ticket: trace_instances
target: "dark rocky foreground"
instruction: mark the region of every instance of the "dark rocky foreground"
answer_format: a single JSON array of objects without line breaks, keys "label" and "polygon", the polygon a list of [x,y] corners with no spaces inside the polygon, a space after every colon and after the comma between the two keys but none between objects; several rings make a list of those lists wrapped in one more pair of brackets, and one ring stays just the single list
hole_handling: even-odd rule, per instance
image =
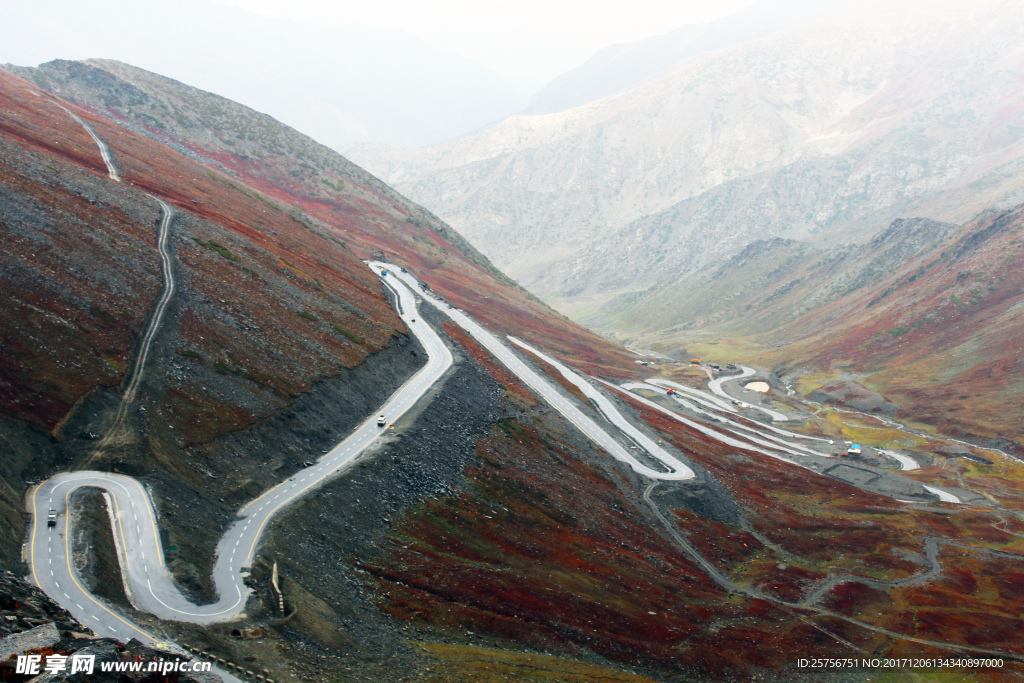
[{"label": "dark rocky foreground", "polygon": [[[175,659],[185,661],[190,658],[147,647],[135,640],[125,643],[109,638],[99,637],[34,586],[5,570],[0,575],[0,680],[17,682],[33,680],[39,683],[77,683],[81,682],[122,683],[135,681],[178,683],[211,683],[215,678],[208,674],[168,673],[100,672],[98,662],[131,662]],[[41,655],[45,664],[47,655],[81,655],[93,655],[97,664],[92,674],[74,673],[42,674],[36,677],[16,673],[17,655]]]}]

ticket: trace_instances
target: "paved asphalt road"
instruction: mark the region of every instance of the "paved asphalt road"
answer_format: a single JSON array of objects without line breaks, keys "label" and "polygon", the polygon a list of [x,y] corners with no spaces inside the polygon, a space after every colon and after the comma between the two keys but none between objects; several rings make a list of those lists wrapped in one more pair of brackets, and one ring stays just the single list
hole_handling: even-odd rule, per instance
[{"label": "paved asphalt road", "polygon": [[[796,455],[815,455],[825,457],[831,457],[831,453],[827,450],[814,450],[799,444],[790,443],[772,434],[766,433],[757,428],[737,422],[713,411],[701,408],[676,394],[671,397],[679,404],[695,413],[705,415],[713,420],[729,427],[724,429],[741,438],[747,439],[755,443]],[[634,390],[641,389],[666,395],[667,389],[652,384],[633,382],[627,382],[621,385],[621,389]]]},{"label": "paved asphalt road", "polygon": [[[720,376],[710,381],[709,386],[712,392],[731,401],[735,398],[727,394],[721,386],[724,382],[742,379],[748,377],[755,375],[757,371],[753,368],[741,365],[741,375]],[[788,417],[779,412],[753,404],[747,403],[751,408],[763,412],[769,416],[775,421],[787,421]]]},{"label": "paved asphalt road", "polygon": [[661,387],[669,387],[687,394],[694,401],[714,410],[720,410],[730,413],[738,414],[738,412],[730,403],[701,390],[679,383],[669,380],[661,378],[648,378],[647,383]]},{"label": "paved asphalt road", "polygon": [[[508,337],[510,341],[540,358],[553,366],[567,379],[579,388],[598,408],[607,419],[654,458],[668,468],[669,472],[653,470],[639,462],[634,456],[625,450],[625,459],[635,471],[655,479],[689,479],[695,476],[693,470],[666,451],[623,417],[609,400],[589,383],[577,374],[556,360],[523,342],[513,337]],[[616,455],[619,460],[624,459]]]},{"label": "paved asphalt road", "polygon": [[[126,590],[134,607],[164,619],[206,624],[231,620],[242,614],[250,591],[243,581],[265,526],[278,511],[347,467],[382,434],[376,416],[383,413],[390,424],[415,404],[452,364],[452,355],[438,336],[417,314],[415,293],[392,271],[381,279],[396,295],[400,316],[420,340],[428,354],[428,362],[379,409],[366,419],[350,436],[312,465],[286,480],[240,509],[237,519],[218,544],[213,576],[219,599],[211,605],[194,605],[178,590],[166,568],[152,504],[146,489],[133,478],[110,473],[83,471],[56,475],[31,491],[30,504],[33,519],[27,557],[35,584],[95,631],[123,639],[137,638],[145,643],[161,641],[91,595],[78,581],[70,544],[73,521],[69,521],[70,496],[76,489],[93,488],[104,491],[114,524],[114,535]],[[464,314],[428,298],[488,347],[547,400],[608,451],[640,472],[658,479],[691,479],[694,473],[621,418],[609,402],[603,410],[671,471],[660,471],[647,467],[567,400],[496,339]],[[51,509],[56,514],[56,525],[50,529],[46,520]],[[418,286],[413,276],[403,276],[406,283]],[[378,272],[386,264],[374,264]]]},{"label": "paved asphalt road", "polygon": [[[213,578],[220,599],[212,605],[195,606],[177,590],[165,566],[149,492],[131,477],[101,472],[76,472],[57,475],[36,487],[29,496],[33,519],[28,555],[33,581],[80,620],[100,633],[126,640],[134,637],[148,643],[161,641],[91,596],[78,581],[70,548],[69,498],[76,489],[92,487],[103,490],[109,501],[118,553],[131,602],[139,609],[164,619],[206,624],[235,619],[243,613],[250,590],[242,583],[265,526],[278,511],[346,468],[382,434],[377,424],[377,414],[384,414],[390,424],[412,407],[452,364],[452,355],[436,333],[418,316],[416,306],[418,280],[388,264],[372,263],[376,271],[389,270],[381,279],[396,295],[400,316],[420,340],[428,354],[428,363],[341,443],[316,462],[245,505],[219,544]],[[640,473],[654,479],[683,480],[693,478],[694,472],[626,421],[603,395],[566,367],[516,339],[511,341],[553,364],[592,399],[606,417],[669,471],[648,467],[574,405],[489,332],[460,311],[428,295],[425,299],[463,327],[515,374],[605,450]],[[789,460],[776,453],[782,441],[769,435],[738,434],[742,441],[680,416],[643,398],[639,399],[722,442]],[[49,509],[56,512],[56,524],[52,529],[46,524]],[[956,499],[948,493],[928,487],[943,500]],[[751,446],[753,440],[772,450]],[[753,430],[728,420],[735,427]]]},{"label": "paved asphalt road", "polygon": [[919,464],[914,460],[908,456],[880,449],[879,448],[878,453],[884,456],[890,457],[900,463],[902,469],[906,471],[915,470],[920,468]]},{"label": "paved asphalt road", "polygon": [[[628,431],[629,436],[638,442],[651,455],[671,470],[655,469],[643,463],[626,448],[586,415],[493,335],[458,309],[426,293],[423,300],[432,304],[468,332],[497,359],[588,437],[619,461],[626,463],[637,472],[654,479],[673,480],[685,480],[695,477],[692,470],[655,444],[621,417],[606,399],[595,391],[589,384],[582,380],[577,383],[588,395],[597,394],[610,411],[605,413],[616,425]],[[414,289],[420,289],[420,283],[412,274],[402,272],[396,266],[373,261],[373,267],[384,268],[395,273]],[[545,355],[546,360],[556,365],[570,380],[575,382],[576,375]],[[515,343],[536,354],[540,354],[516,339],[509,338]]]},{"label": "paved asphalt road", "polygon": [[[102,472],[75,472],[56,475],[34,489],[29,497],[33,520],[28,556],[34,582],[81,621],[101,633],[124,639],[135,637],[148,643],[158,640],[94,598],[80,585],[73,569],[69,547],[68,502],[73,490],[89,486],[102,489],[109,497],[115,524],[115,540],[124,578],[133,606],[162,618],[204,624],[230,620],[242,614],[250,590],[242,582],[264,527],[278,511],[347,467],[385,431],[377,425],[377,414],[386,414],[389,424],[407,411],[452,364],[452,355],[436,333],[417,316],[415,294],[390,275],[385,283],[399,294],[400,316],[421,341],[430,360],[383,405],[362,423],[352,434],[314,464],[291,477],[240,509],[237,519],[218,545],[213,577],[219,598],[213,605],[195,606],[179,592],[165,567],[151,502],[145,489],[133,478]],[[57,512],[56,528],[47,527],[47,513],[51,509]]]},{"label": "paved asphalt road", "polygon": [[[795,438],[810,438],[800,435],[775,428],[770,425],[760,424],[758,428],[738,423],[728,418],[700,408],[680,396],[672,396],[677,402],[695,413],[704,414],[722,424],[719,431],[689,419],[641,396],[630,393],[633,398],[682,422],[723,443],[756,451],[801,467],[806,466],[782,454],[805,457],[811,455],[826,458],[832,457],[830,449],[813,450],[800,444],[789,442],[760,430],[769,430]],[[608,386],[624,393],[637,389],[666,394],[665,388],[649,383],[627,382],[619,386],[600,380]],[[939,488],[922,484],[923,488],[938,497],[941,502],[962,503],[962,499],[951,493]],[[903,470],[919,469],[919,465],[909,457],[879,449],[880,454],[888,456],[899,462]],[[667,383],[676,386],[673,382],[659,381],[659,385]],[[810,437],[817,441],[828,441],[817,437]]]},{"label": "paved asphalt road", "polygon": [[[151,316],[142,349],[134,365],[132,378],[123,397],[114,421],[101,443],[100,448],[119,431],[129,407],[134,400],[143,372],[151,343],[160,326],[167,305],[174,292],[174,281],[168,245],[169,229],[173,211],[167,203],[152,195],[148,195],[159,204],[163,213],[159,229],[158,244],[165,284],[162,294]],[[70,603],[69,591],[77,591],[86,598],[88,607],[80,607],[81,612],[91,611],[93,620],[98,622],[107,621],[106,630],[114,633],[125,642],[133,636],[143,642],[174,650],[183,655],[188,654],[174,643],[166,642],[143,631],[130,622],[122,618],[92,598],[78,583],[69,565],[66,561],[69,576],[73,581],[74,589],[68,583],[68,590],[60,591]],[[116,182],[123,182],[109,146],[99,137],[90,125],[51,96],[51,100],[85,129],[97,146],[110,178]],[[211,672],[225,683],[243,683],[231,673],[214,666]],[[209,674],[193,674],[198,680],[207,680]],[[39,92],[29,89],[29,93],[42,98]],[[35,528],[33,527],[31,544],[35,543]],[[48,565],[53,566],[52,556],[48,558]],[[113,504],[113,500],[108,496],[108,506]],[[69,533],[64,520],[64,534]],[[34,578],[36,574],[34,564],[32,568]],[[102,626],[96,632],[104,633]],[[34,549],[30,547],[29,552],[31,557]]]},{"label": "paved asphalt road", "polygon": [[780,449],[774,444],[764,441],[760,441],[761,446],[753,444],[759,440],[754,437],[744,434],[731,435],[727,433],[690,419],[655,402],[630,392],[626,389],[603,380],[598,380],[603,384],[663,413],[719,442],[735,447],[758,452],[773,458],[803,467],[800,463],[794,461],[780,453]]}]

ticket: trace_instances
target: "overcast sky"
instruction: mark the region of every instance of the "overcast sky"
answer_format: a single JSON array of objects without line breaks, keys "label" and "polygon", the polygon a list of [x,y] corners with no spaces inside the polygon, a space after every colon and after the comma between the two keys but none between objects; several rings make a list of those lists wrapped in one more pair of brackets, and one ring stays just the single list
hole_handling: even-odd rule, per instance
[{"label": "overcast sky", "polygon": [[377,0],[370,2],[319,0],[221,0],[262,14],[318,21],[337,25],[354,24],[364,27],[404,30],[426,41],[450,48],[477,59],[486,66],[504,75],[539,83],[578,65],[596,51],[611,44],[662,34],[685,24],[700,23],[733,13],[754,0]]},{"label": "overcast sky", "polygon": [[687,24],[697,24],[735,13],[755,0],[374,0],[176,0],[160,3],[131,0],[0,0],[0,61],[31,67],[54,59],[108,58],[123,61],[216,93],[263,111],[334,147],[364,140],[406,146],[432,143],[462,135],[521,110],[543,85],[610,45],[664,34]]}]

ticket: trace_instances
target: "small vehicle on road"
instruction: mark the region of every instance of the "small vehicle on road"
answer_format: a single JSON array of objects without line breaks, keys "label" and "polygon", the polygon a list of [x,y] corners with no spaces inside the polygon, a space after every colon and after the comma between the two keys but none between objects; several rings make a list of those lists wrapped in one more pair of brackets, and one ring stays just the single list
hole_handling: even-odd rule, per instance
[{"label": "small vehicle on road", "polygon": [[384,414],[380,414],[377,420],[377,425],[378,427],[382,427],[386,426],[386,417]]},{"label": "small vehicle on road", "polygon": [[57,512],[53,509],[49,509],[47,519],[47,528],[54,528],[56,525]]}]

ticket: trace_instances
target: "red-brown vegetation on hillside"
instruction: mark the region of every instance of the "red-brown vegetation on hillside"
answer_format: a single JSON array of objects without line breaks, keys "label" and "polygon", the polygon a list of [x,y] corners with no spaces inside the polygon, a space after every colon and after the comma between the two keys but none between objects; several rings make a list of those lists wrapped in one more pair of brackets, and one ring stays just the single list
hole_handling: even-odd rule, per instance
[{"label": "red-brown vegetation on hillside", "polygon": [[536,356],[530,355],[530,361],[532,362],[553,380],[570,394],[585,404],[589,404],[589,399],[587,399],[580,388],[568,379],[556,368],[551,364]]},{"label": "red-brown vegetation on hillside", "polygon": [[963,227],[951,240],[870,286],[848,295],[808,315],[786,331],[786,342],[799,341],[784,349],[768,353],[782,362],[868,373],[870,385],[900,405],[904,417],[937,426],[942,433],[955,436],[973,434],[1021,441],[1024,437],[1019,416],[1024,414],[1024,350],[1021,344],[1024,318],[1024,207],[988,212]]},{"label": "red-brown vegetation on hillside", "polygon": [[[26,153],[6,139],[0,139],[0,180],[5,208],[0,222],[6,229],[0,247],[0,271],[5,295],[0,300],[0,411],[50,431],[56,427],[76,402],[94,386],[118,386],[128,365],[135,336],[144,324],[146,311],[160,288],[157,257],[151,246],[151,231],[120,208],[90,201],[74,188],[84,172],[74,166],[55,160],[51,182],[19,172]],[[30,211],[28,216],[13,215],[19,205]],[[63,216],[61,223],[50,220],[52,216]],[[96,268],[82,268],[81,263],[92,263]],[[111,290],[112,284],[118,288],[116,297]],[[138,210],[137,202],[129,210]]]},{"label": "red-brown vegetation on hillside", "polygon": [[393,199],[377,194],[372,187],[351,184],[345,192],[331,192],[290,175],[295,161],[286,156],[267,156],[258,162],[242,159],[226,150],[215,153],[203,148],[202,153],[235,172],[250,185],[281,201],[300,207],[306,214],[332,229],[337,236],[368,254],[383,251],[385,256],[408,268],[454,305],[465,310],[494,332],[519,335],[545,346],[589,372],[598,372],[624,378],[631,362],[630,354],[558,314],[493,270],[468,258],[463,249],[413,215]]},{"label": "red-brown vegetation on hillside", "polygon": [[764,565],[757,570],[757,579],[753,585],[762,591],[765,595],[792,602],[800,601],[816,584],[825,579],[827,575],[821,572],[784,564],[771,562]]},{"label": "red-brown vegetation on hillside", "polygon": [[512,373],[499,363],[465,331],[455,323],[445,321],[442,325],[443,329],[451,338],[464,347],[471,357],[482,366],[499,382],[503,385],[508,393],[519,401],[523,406],[532,407],[538,405],[539,401],[534,394],[524,387]]},{"label": "red-brown vegetation on hillside", "polygon": [[[175,254],[184,302],[167,324],[175,330],[157,410],[186,446],[242,430],[284,407],[319,381],[359,365],[405,332],[373,273],[357,258],[380,250],[495,331],[518,334],[584,371],[608,377],[634,376],[630,354],[573,325],[494,272],[449,229],[364,176],[329,177],[285,148],[254,158],[206,137],[163,137],[206,159],[203,163],[111,122],[81,111],[113,149],[127,183],[110,182],[91,138],[63,111],[25,82],[0,74],[0,183],[25,209],[60,221],[13,224],[0,252],[8,297],[0,306],[0,390],[6,390],[0,410],[52,431],[93,388],[117,386],[161,281],[151,227],[158,211],[143,189],[177,206]],[[684,553],[643,503],[632,473],[587,462],[590,445],[557,436],[566,425],[461,329],[445,322],[444,330],[504,387],[512,414],[475,442],[475,463],[438,497],[417,498],[388,520],[379,556],[357,558],[372,578],[383,613],[460,638],[467,629],[524,646],[712,675],[790,664],[796,656],[856,652],[928,652],[839,619],[729,592]],[[915,508],[754,452],[724,445],[627,398],[648,424],[712,476],[742,509],[742,521],[726,524],[681,507],[668,511],[694,548],[734,581],[781,600],[800,601],[827,575],[844,572],[889,581],[908,579],[925,573],[928,538],[1010,550],[1020,545],[1021,524],[981,509]],[[812,353],[812,362],[908,363],[907,378],[936,370],[928,345],[959,354],[967,326],[983,330],[979,355],[935,384],[938,397],[966,378],[974,388],[1000,385],[1000,375],[1018,372],[1005,336],[1014,329],[1014,289],[1022,283],[1011,229],[1019,229],[1019,216],[978,223],[940,259],[867,299],[849,320],[864,328]],[[825,594],[821,606],[898,633],[1020,651],[1023,603],[1017,558],[943,545],[940,577],[887,592],[851,580]],[[159,451],[160,464],[195,480],[207,469],[188,468],[205,456],[221,480],[201,492],[229,507],[276,482],[269,457],[198,449],[194,462],[176,462],[181,452]],[[981,473],[973,463],[950,460],[920,476],[1020,503],[1019,484],[1008,474]],[[191,522],[168,525],[191,553],[211,539],[181,539]],[[219,394],[207,389],[203,377],[233,382]],[[959,390],[949,406],[969,406],[976,394]],[[912,382],[903,391],[914,402],[924,389]],[[914,306],[936,313],[911,320]],[[540,366],[576,395],[549,365]]]},{"label": "red-brown vegetation on hillside", "polygon": [[[378,279],[352,252],[296,214],[150,139],[80,111],[114,151],[125,181],[122,185],[105,178],[106,169],[88,133],[44,93],[13,77],[0,73],[0,94],[5,104],[0,126],[12,154],[29,154],[16,169],[6,157],[2,175],[8,192],[15,192],[49,228],[50,242],[37,248],[17,241],[25,218],[11,218],[4,250],[10,262],[5,274],[32,273],[6,282],[9,329],[5,330],[4,380],[11,388],[12,413],[51,430],[92,387],[119,385],[149,307],[162,285],[152,226],[160,210],[138,187],[169,201],[182,212],[177,220],[181,237],[173,242],[183,295],[189,298],[176,323],[182,363],[209,365],[219,374],[245,380],[259,402],[244,398],[239,403],[209,394],[193,372],[168,379],[164,414],[190,441],[203,441],[247,425],[310,388],[313,382],[357,365],[406,329],[382,293]],[[91,184],[98,201],[59,179],[82,173],[81,166],[95,175]],[[53,178],[41,179],[23,170],[49,164]],[[30,342],[34,328],[46,344]],[[107,303],[82,307],[79,300]],[[99,268],[81,269],[83,262]]]},{"label": "red-brown vegetation on hillside", "polygon": [[748,561],[764,550],[764,545],[754,536],[748,532],[736,529],[728,525],[708,519],[686,509],[677,509],[673,511],[678,521],[678,525],[684,530],[690,543],[706,558],[727,573],[734,567]]},{"label": "red-brown vegetation on hillside", "polygon": [[[838,613],[853,617],[873,611],[878,612],[888,611],[892,609],[892,599],[887,591],[869,586],[861,582],[851,581],[837,586],[827,593],[820,602],[821,606]],[[912,633],[913,629],[907,629],[898,624],[893,624],[889,627],[896,632]]]},{"label": "red-brown vegetation on hillside", "polygon": [[[708,675],[789,664],[795,652],[836,653],[837,640],[813,625],[821,616],[726,592],[653,528],[642,504],[629,483],[614,484],[616,477],[580,460],[574,450],[545,428],[543,419],[526,417],[504,420],[490,437],[476,442],[479,467],[468,469],[467,488],[412,508],[388,533],[382,554],[361,564],[375,578],[381,607],[397,619],[443,628],[458,639],[468,632],[576,655],[588,650],[622,662],[675,667]],[[738,569],[767,551],[752,534],[676,509],[676,517],[694,545],[726,571]],[[788,570],[773,563],[761,573],[766,591],[793,598],[822,575],[800,567]],[[886,638],[841,621],[828,626],[834,633],[871,651],[885,644]],[[686,449],[718,452],[719,444],[694,435]]]},{"label": "red-brown vegetation on hillside", "polygon": [[[837,552],[870,552],[874,569],[911,569],[914,565],[902,562],[892,566],[893,556],[887,551],[897,545],[920,550],[924,538],[930,536],[961,539],[998,546],[1014,542],[1013,531],[1020,525],[1010,518],[1003,522],[986,509],[965,508],[940,513],[908,507],[886,496],[868,492],[845,483],[755,452],[737,453],[736,449],[716,442],[706,442],[700,433],[642,404],[626,399],[639,409],[642,417],[721,481],[748,511],[763,519],[765,535],[786,546],[785,539],[791,539],[793,551],[805,556],[811,548],[810,556],[820,553],[822,559],[833,559]],[[994,476],[988,471],[971,478],[971,486],[977,486]],[[841,548],[837,547],[832,537],[843,539]],[[689,522],[698,521],[688,513],[682,513]],[[1014,483],[1006,481],[1007,489]],[[895,546],[894,540],[903,537]],[[995,476],[996,482],[1005,481]]]},{"label": "red-brown vegetation on hillside", "polygon": [[1020,653],[1024,653],[1024,615],[1019,608],[1024,602],[1024,573],[1021,569],[1021,557],[995,556],[984,552],[946,546],[939,553],[944,568],[940,576],[926,584],[895,589],[891,597],[904,611],[913,615],[913,625],[918,635],[925,638],[942,639]]},{"label": "red-brown vegetation on hillside", "polygon": [[[818,645],[833,647],[831,640],[796,619],[794,615],[767,602],[729,596],[650,528],[603,473],[581,462],[541,432],[509,420],[493,438],[478,442],[477,452],[484,465],[470,472],[468,491],[428,502],[405,518],[388,540],[384,557],[363,567],[378,579],[382,608],[398,619],[491,635],[536,647],[576,653],[583,647],[619,661],[691,667],[704,672],[788,663],[794,649],[812,650]],[[874,636],[860,632],[849,636],[861,642]]]},{"label": "red-brown vegetation on hillside", "polygon": [[[47,78],[47,84],[60,84],[60,95],[129,128],[146,130],[147,134],[176,148],[184,148],[206,162],[207,170],[223,180],[257,190],[273,203],[293,205],[340,240],[368,256],[378,252],[413,271],[439,293],[495,332],[523,336],[590,372],[625,378],[632,361],[632,354],[567,320],[501,274],[454,231],[333,151],[259,113],[225,99],[121,63],[91,61],[87,63],[63,62]],[[136,155],[128,170],[141,184],[174,194],[168,184],[206,182],[200,174],[184,172],[156,173],[146,167],[147,155]],[[96,126],[102,136],[112,135],[118,126],[107,123]],[[104,87],[128,96],[109,96]],[[202,195],[186,198],[204,204]]]}]

